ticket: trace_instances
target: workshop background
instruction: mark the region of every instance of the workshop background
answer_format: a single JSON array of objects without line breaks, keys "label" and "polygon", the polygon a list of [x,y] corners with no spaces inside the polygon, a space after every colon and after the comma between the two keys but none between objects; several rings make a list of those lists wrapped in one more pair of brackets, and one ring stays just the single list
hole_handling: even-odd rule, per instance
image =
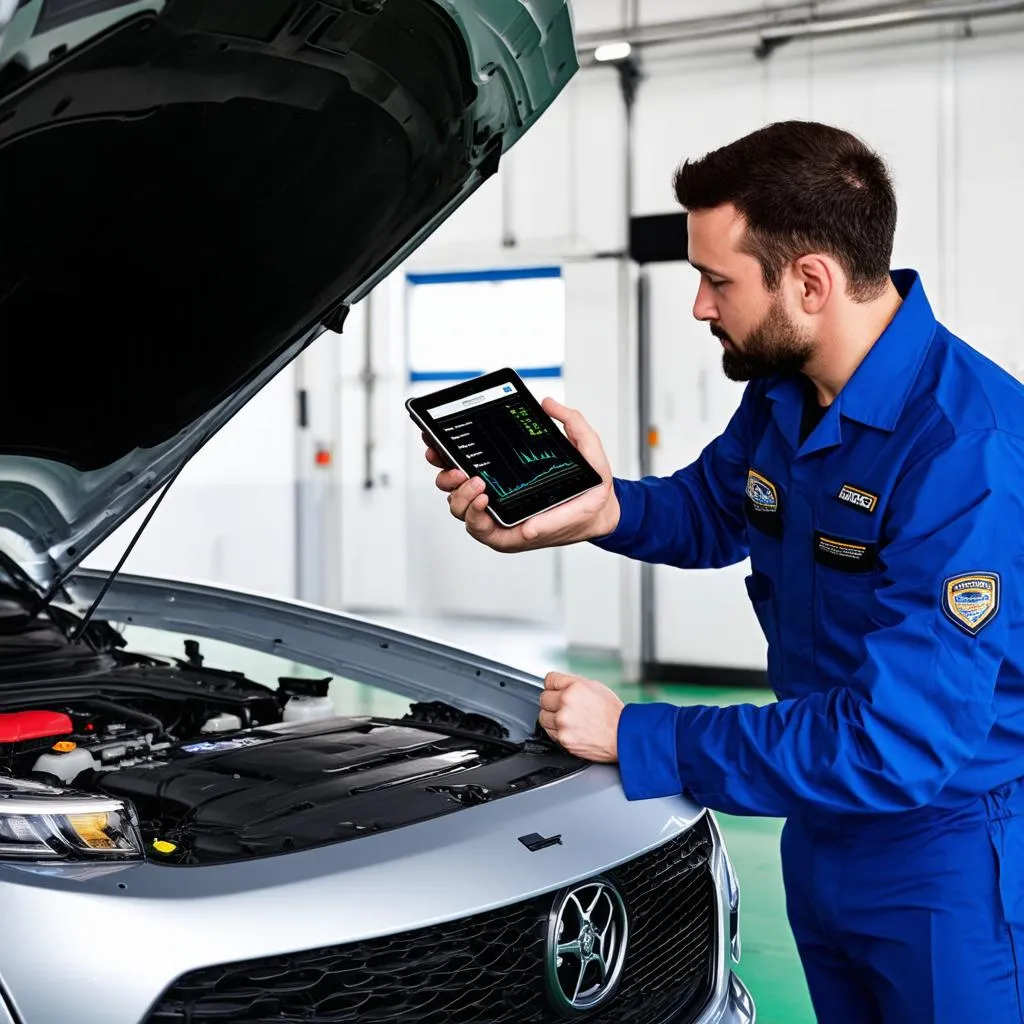
[{"label": "workshop background", "polygon": [[[617,475],[667,474],[691,461],[725,424],[741,394],[720,372],[720,347],[690,313],[699,275],[685,263],[685,223],[674,202],[670,181],[676,165],[774,120],[807,117],[855,130],[889,161],[901,204],[893,265],[918,268],[940,320],[987,355],[1020,376],[1020,254],[1024,217],[1019,188],[1024,157],[1024,3],[1004,0],[753,2],[749,0],[574,0],[582,69],[570,87],[482,190],[412,258],[351,312],[342,336],[325,334],[198,455],[178,480],[124,568],[128,572],[201,579],[307,600],[442,638],[533,671],[568,668],[614,684],[627,699],[723,703],[772,699],[763,682],[765,646],[741,584],[747,565],[707,573],[643,567],[585,546],[504,557],[476,545],[450,516],[403,406],[405,399],[503,365],[517,367],[537,396],[552,395],[579,408],[599,431]],[[814,1019],[785,917],[778,858],[779,821],[722,818],[742,885],[744,954],[740,967],[765,1024],[797,1024]],[[146,509],[94,553],[89,565],[113,567]]]}]

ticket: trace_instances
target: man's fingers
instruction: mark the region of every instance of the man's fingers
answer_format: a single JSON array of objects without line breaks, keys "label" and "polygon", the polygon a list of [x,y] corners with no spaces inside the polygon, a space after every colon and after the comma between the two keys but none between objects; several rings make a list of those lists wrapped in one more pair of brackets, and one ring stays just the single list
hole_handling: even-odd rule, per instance
[{"label": "man's fingers", "polygon": [[546,398],[542,403],[542,407],[552,418],[561,423],[566,429],[567,434],[578,448],[581,436],[588,433],[596,435],[581,413],[577,410],[564,405],[551,398]]},{"label": "man's fingers", "polygon": [[608,480],[611,474],[610,466],[599,435],[579,411],[565,406],[551,398],[546,398],[542,404],[545,411],[564,426],[566,435],[571,442],[601,476]]},{"label": "man's fingers", "polygon": [[560,543],[563,537],[579,525],[581,518],[588,515],[589,511],[585,503],[588,495],[582,495],[570,501],[532,517],[522,524],[523,537],[531,542],[539,539],[547,543]]},{"label": "man's fingers", "polygon": [[484,492],[484,482],[478,478],[473,478],[460,485],[452,494],[452,500],[450,504],[451,512],[456,518],[464,520],[471,505]]},{"label": "man's fingers", "polygon": [[553,739],[557,739],[557,731],[555,725],[555,716],[553,712],[542,710],[539,714],[538,721],[542,728],[544,728]]},{"label": "man's fingers", "polygon": [[559,691],[568,688],[578,677],[557,672],[549,672],[545,678],[545,689]]},{"label": "man's fingers", "polygon": [[428,463],[436,468],[443,470],[448,470],[448,465],[439,453],[434,449],[429,447],[424,451],[425,458]]},{"label": "man's fingers", "polygon": [[467,482],[467,475],[460,470],[455,470],[445,470],[438,474],[435,480],[436,487],[441,491],[451,493]]},{"label": "man's fingers", "polygon": [[561,691],[551,689],[547,689],[540,695],[540,705],[541,709],[554,713],[558,711],[562,702],[562,695]]},{"label": "man's fingers", "polygon": [[552,398],[548,397],[543,399],[541,404],[543,409],[551,416],[555,419],[564,424],[566,419],[574,410]]}]

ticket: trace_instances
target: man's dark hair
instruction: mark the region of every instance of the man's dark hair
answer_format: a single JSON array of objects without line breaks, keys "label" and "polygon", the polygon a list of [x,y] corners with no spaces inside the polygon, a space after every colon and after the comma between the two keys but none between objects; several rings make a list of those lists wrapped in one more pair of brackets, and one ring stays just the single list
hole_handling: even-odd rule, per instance
[{"label": "man's dark hair", "polygon": [[862,302],[878,296],[888,283],[897,213],[894,188],[884,161],[858,138],[846,131],[816,122],[790,121],[771,124],[697,160],[685,162],[676,173],[674,185],[678,202],[690,212],[732,203],[747,221],[745,250],[760,261],[766,288],[774,291],[787,264],[807,253],[818,252],[833,256],[848,277],[850,297]]}]

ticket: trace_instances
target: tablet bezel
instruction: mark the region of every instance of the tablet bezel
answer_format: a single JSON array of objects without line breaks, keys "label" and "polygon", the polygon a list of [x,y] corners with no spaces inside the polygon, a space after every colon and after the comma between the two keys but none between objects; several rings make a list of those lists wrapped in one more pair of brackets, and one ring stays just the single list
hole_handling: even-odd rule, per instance
[{"label": "tablet bezel", "polygon": [[578,464],[585,475],[582,485],[571,492],[554,500],[544,499],[528,507],[525,515],[512,519],[503,514],[500,498],[485,479],[485,490],[489,498],[487,510],[501,526],[510,528],[570,501],[603,483],[602,478],[566,436],[557,422],[550,417],[516,371],[508,366],[450,386],[429,394],[408,399],[405,404],[411,417],[431,439],[432,444],[449,463],[472,477],[478,475],[469,462],[446,448],[435,421],[427,413],[427,408],[468,397],[480,391],[511,382],[516,388],[517,394],[537,417],[550,425],[559,436],[559,442]]}]

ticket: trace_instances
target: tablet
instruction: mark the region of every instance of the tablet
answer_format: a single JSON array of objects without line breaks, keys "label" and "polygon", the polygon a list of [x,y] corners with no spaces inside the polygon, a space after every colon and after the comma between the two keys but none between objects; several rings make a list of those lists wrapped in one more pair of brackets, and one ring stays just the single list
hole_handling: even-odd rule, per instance
[{"label": "tablet", "polygon": [[569,441],[512,369],[504,368],[405,403],[412,418],[432,440],[433,445],[453,466],[485,481],[489,512],[501,526],[511,527],[569,500],[602,483],[600,476]]}]

